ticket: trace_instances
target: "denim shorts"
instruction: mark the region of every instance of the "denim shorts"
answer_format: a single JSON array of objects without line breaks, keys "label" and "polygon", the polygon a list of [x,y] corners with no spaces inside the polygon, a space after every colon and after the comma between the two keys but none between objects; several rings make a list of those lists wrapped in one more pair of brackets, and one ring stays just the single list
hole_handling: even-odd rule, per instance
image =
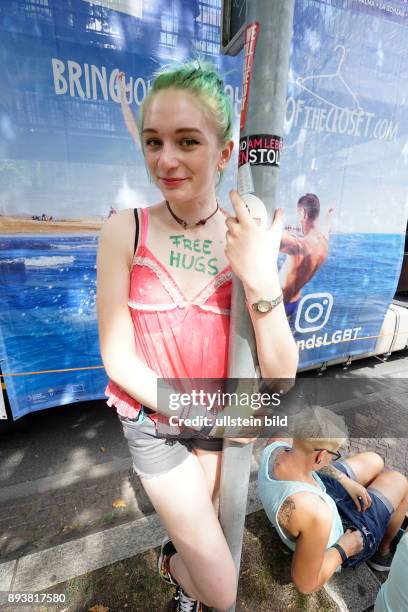
[{"label": "denim shorts", "polygon": [[[319,476],[326,487],[326,491],[335,502],[345,530],[350,528],[360,530],[363,537],[363,548],[361,552],[345,561],[342,567],[355,567],[370,558],[377,550],[387,528],[390,518],[394,511],[393,506],[383,493],[372,487],[367,488],[370,494],[372,501],[372,505],[364,512],[359,512],[356,507],[354,502],[340,482],[330,477],[319,473]],[[354,480],[357,480],[351,468],[346,462],[336,461],[332,465]]]},{"label": "denim shorts", "polygon": [[132,459],[135,472],[142,478],[151,478],[168,472],[182,463],[191,453],[195,448],[208,451],[219,452],[223,449],[223,438],[210,438],[206,439],[194,438],[161,438],[156,436],[156,428],[154,420],[149,417],[145,408],[145,413],[141,412],[136,418],[124,417],[118,414]]}]

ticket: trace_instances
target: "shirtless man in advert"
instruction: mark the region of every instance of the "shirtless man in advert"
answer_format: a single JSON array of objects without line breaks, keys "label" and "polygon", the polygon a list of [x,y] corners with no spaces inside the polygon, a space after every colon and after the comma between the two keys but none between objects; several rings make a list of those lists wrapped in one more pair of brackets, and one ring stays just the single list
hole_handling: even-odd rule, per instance
[{"label": "shirtless man in advert", "polygon": [[307,282],[311,279],[327,258],[328,254],[330,222],[334,208],[329,209],[324,225],[318,223],[320,212],[320,200],[315,194],[307,193],[300,198],[297,205],[300,224],[304,236],[298,237],[284,231],[280,247],[280,251],[288,255],[281,269],[280,274],[285,305],[286,313],[290,321],[294,318],[301,296],[301,290]]}]

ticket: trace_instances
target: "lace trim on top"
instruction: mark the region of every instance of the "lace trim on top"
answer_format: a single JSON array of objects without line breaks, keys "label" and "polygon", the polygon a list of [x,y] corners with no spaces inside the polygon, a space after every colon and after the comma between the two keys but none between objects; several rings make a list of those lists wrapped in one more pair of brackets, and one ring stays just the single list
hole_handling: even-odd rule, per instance
[{"label": "lace trim on top", "polygon": [[177,286],[174,282],[164,271],[157,263],[148,257],[136,256],[133,262],[134,265],[139,265],[148,267],[154,272],[165,289],[174,302],[180,301],[180,292]]},{"label": "lace trim on top", "polygon": [[149,304],[128,300],[128,306],[135,310],[144,311],[161,311],[161,312],[173,310],[177,308],[186,308],[192,305],[198,306],[201,310],[212,312],[216,314],[229,315],[230,313],[230,309],[225,309],[210,305],[203,304],[197,301],[182,301],[177,303],[159,304]]},{"label": "lace trim on top", "polygon": [[204,310],[218,314],[230,315],[230,309],[224,309],[214,306],[205,304],[209,297],[221,286],[232,278],[232,271],[228,271],[220,273],[191,300],[186,300],[177,285],[159,264],[150,258],[145,256],[136,256],[132,264],[136,265],[146,266],[154,272],[165,289],[173,301],[172,303],[153,304],[149,304],[128,300],[128,306],[136,310],[147,311],[164,311],[173,310],[176,308],[186,308],[192,305],[196,305]]},{"label": "lace trim on top", "polygon": [[205,302],[212,295],[215,290],[228,281],[232,278],[232,271],[228,271],[220,274],[214,278],[212,282],[211,282],[197,295],[200,295],[200,301]]}]

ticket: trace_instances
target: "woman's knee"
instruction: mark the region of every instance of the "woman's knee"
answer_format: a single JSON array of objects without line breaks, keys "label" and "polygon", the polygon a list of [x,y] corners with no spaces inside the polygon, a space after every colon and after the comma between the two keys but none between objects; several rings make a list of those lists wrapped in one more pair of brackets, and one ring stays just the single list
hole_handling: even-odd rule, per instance
[{"label": "woman's knee", "polygon": [[222,559],[212,558],[212,561],[208,560],[209,564],[202,565],[199,572],[195,571],[189,573],[191,577],[202,601],[208,606],[221,610],[228,610],[234,603],[236,598],[238,583],[238,578],[236,569],[232,556],[228,555]]},{"label": "woman's knee", "polygon": [[235,571],[230,577],[224,577],[220,590],[208,587],[204,592],[202,589],[203,600],[206,605],[223,611],[228,609],[233,606],[234,602],[236,601],[237,591],[237,576]]}]

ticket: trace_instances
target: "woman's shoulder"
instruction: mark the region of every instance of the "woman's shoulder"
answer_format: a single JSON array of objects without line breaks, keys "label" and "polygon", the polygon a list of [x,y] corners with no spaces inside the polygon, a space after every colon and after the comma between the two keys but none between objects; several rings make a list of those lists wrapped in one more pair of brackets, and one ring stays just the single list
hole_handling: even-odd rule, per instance
[{"label": "woman's shoulder", "polygon": [[133,253],[133,249],[136,226],[135,219],[136,212],[140,223],[143,208],[148,211],[149,220],[155,222],[156,218],[160,218],[160,212],[161,202],[148,207],[130,208],[123,209],[110,216],[102,225],[100,233],[100,241],[107,242],[111,244],[119,241],[124,246]]},{"label": "woman's shoulder", "polygon": [[113,214],[107,219],[103,222],[102,229],[105,233],[111,229],[113,230],[120,227],[128,227],[130,218],[134,218],[134,210],[132,207],[127,209],[123,209]]},{"label": "woman's shoulder", "polygon": [[134,209],[123,209],[112,215],[103,223],[99,237],[99,250],[114,253],[130,262],[133,255],[133,251],[135,228]]}]

